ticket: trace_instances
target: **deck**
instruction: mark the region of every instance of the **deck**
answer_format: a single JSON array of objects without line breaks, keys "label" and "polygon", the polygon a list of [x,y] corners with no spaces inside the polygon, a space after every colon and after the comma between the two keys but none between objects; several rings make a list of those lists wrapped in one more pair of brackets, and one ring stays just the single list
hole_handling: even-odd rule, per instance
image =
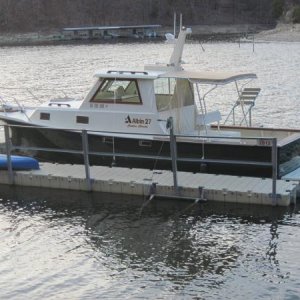
[{"label": "deck", "polygon": [[[277,195],[276,199],[272,199],[272,179],[205,174],[201,173],[178,172],[178,194],[173,185],[173,173],[170,171],[154,171],[142,169],[133,169],[113,167],[94,166],[90,167],[90,183],[86,178],[85,169],[83,165],[67,165],[47,163],[41,163],[41,170],[31,171],[14,171],[14,184],[21,186],[29,186],[33,187],[102,192],[133,195],[138,195],[147,197],[153,194],[159,197],[177,198],[195,200],[201,200],[253,204],[287,206],[296,202],[297,183],[293,181],[283,180],[277,180]],[[8,171],[0,171],[0,184],[11,184]]]}]

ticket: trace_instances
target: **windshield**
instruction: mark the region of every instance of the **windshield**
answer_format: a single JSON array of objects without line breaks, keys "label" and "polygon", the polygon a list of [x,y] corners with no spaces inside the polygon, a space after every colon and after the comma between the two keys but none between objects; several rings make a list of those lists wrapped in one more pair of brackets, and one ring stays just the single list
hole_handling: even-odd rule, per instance
[{"label": "windshield", "polygon": [[101,84],[99,88],[93,97],[92,96],[91,102],[117,103],[126,104],[140,104],[142,103],[138,87],[136,80],[128,79],[104,79]]}]

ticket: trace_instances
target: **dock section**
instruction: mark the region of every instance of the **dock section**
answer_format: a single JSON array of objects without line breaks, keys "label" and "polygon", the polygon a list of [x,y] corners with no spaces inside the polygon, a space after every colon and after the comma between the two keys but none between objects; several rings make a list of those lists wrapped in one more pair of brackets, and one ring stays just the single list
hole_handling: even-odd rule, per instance
[{"label": "dock section", "polygon": [[85,169],[83,165],[67,165],[47,163],[41,163],[41,170],[27,171],[14,171],[14,178],[12,183],[7,170],[0,171],[0,184],[13,184],[23,186],[88,191],[115,193],[133,195],[138,195],[146,197],[153,196],[188,199],[227,202],[253,204],[287,206],[296,202],[296,189],[297,185],[295,182],[286,180],[277,180],[277,196],[275,200],[272,196],[272,180],[259,178],[222,175],[205,174],[201,173],[178,172],[178,189],[176,190],[173,183],[173,173],[170,171],[154,171],[143,169],[132,169],[115,167],[93,166],[90,167],[90,182],[86,178]]}]

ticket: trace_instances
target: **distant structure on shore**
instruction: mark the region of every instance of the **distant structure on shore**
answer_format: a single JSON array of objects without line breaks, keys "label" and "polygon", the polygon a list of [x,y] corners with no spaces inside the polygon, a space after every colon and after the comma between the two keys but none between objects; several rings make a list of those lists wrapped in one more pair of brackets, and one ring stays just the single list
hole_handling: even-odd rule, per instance
[{"label": "distant structure on shore", "polygon": [[69,40],[75,40],[96,39],[103,39],[120,38],[124,37],[125,38],[154,38],[158,36],[157,31],[162,25],[137,25],[133,26],[96,26],[82,27],[62,28],[62,38]]},{"label": "distant structure on shore", "polygon": [[[176,37],[177,21],[177,14],[178,13],[174,12],[174,21],[173,30],[173,34],[171,33],[167,33],[165,34],[166,42],[170,43],[174,43],[176,41]],[[182,14],[180,14],[179,31],[179,33],[182,27]]]}]

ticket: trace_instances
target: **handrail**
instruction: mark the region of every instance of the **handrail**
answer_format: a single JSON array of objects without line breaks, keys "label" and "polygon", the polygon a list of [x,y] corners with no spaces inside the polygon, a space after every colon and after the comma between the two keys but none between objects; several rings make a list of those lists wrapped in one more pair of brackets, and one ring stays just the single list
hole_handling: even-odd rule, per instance
[{"label": "handrail", "polygon": [[[227,136],[205,135],[194,135],[176,134],[177,139],[178,138],[191,138],[191,137],[195,138],[208,140],[211,139],[217,139],[224,140],[222,139],[237,140],[270,140],[271,142],[272,137],[261,137],[251,136],[247,137],[233,136]],[[140,133],[130,132],[130,133],[119,131],[96,130],[88,130],[88,133],[93,133],[106,134],[123,136],[140,136],[138,137],[147,136],[162,137],[169,138],[169,134],[159,133]],[[82,131],[81,129],[75,128],[53,127],[47,127],[47,129],[52,130],[64,130],[76,132]],[[9,127],[32,128],[32,125],[18,125],[14,124],[16,125],[9,125]],[[45,127],[36,125],[33,126],[37,129],[45,129]],[[0,123],[0,127],[3,126]]]},{"label": "handrail", "polygon": [[115,73],[122,74],[126,73],[134,75],[135,74],[149,75],[148,74],[148,72],[144,71],[130,71],[126,70],[128,71],[124,70],[111,70],[107,71],[107,74]]},{"label": "handrail", "polygon": [[[56,95],[60,95],[60,97],[70,98],[69,96],[71,93],[75,95],[77,95],[76,98],[78,97],[78,93],[75,92],[75,90],[70,90],[67,92],[61,89],[57,89],[53,88],[51,89],[47,88],[29,89],[25,87],[8,87],[0,86],[1,92],[1,96],[2,96],[0,100],[2,104],[9,104],[9,102],[14,102],[21,110],[24,107],[20,105],[18,99],[16,99],[15,95],[12,95],[9,93],[6,94],[5,91],[18,91],[22,92],[22,102],[24,102],[24,100],[32,101],[36,101],[41,104],[44,103],[43,98],[46,95],[39,95],[39,91],[43,92],[47,91],[52,93],[50,94],[55,98]],[[4,100],[4,98],[8,98],[8,101]],[[82,91],[80,94],[81,94],[80,98],[82,98]]]}]

